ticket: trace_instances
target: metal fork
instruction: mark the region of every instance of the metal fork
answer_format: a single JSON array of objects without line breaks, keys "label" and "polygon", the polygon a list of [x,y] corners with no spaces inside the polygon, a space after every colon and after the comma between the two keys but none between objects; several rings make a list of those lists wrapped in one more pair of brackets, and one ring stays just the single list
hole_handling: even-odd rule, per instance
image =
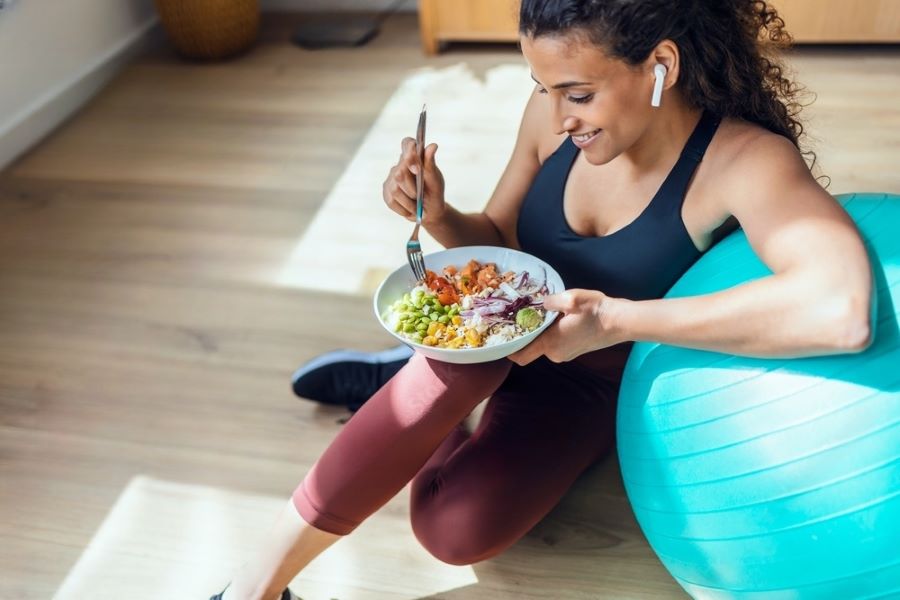
[{"label": "metal fork", "polygon": [[416,192],[417,196],[416,209],[416,223],[412,234],[406,246],[407,259],[417,281],[423,281],[426,276],[425,264],[420,244],[418,238],[418,233],[422,222],[424,191],[424,141],[426,121],[426,110],[424,104],[419,117],[416,136],[416,150],[419,161],[416,176]]}]

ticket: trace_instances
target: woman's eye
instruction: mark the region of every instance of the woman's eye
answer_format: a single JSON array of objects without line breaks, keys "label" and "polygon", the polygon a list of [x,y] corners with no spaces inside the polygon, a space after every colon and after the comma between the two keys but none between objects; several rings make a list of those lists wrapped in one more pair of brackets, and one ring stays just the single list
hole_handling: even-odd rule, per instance
[{"label": "woman's eye", "polygon": [[[568,100],[574,103],[581,104],[586,103],[592,100],[595,94],[588,94],[583,96],[568,96]],[[548,94],[548,89],[541,87],[538,88],[538,93],[543,94]]]}]

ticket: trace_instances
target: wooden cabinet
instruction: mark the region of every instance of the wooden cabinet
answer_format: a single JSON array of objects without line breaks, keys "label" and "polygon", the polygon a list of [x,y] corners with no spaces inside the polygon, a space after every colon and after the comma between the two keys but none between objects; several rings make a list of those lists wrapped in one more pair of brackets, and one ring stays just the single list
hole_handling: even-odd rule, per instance
[{"label": "wooden cabinet", "polygon": [[[900,43],[900,0],[772,0],[797,43]],[[424,51],[428,54],[438,53],[441,42],[458,41],[514,41],[518,40],[517,27],[519,0],[419,0],[420,31]]]},{"label": "wooden cabinet", "polygon": [[777,9],[785,21],[787,30],[791,33],[797,43],[895,43],[900,42],[900,0],[772,0],[771,4]]},{"label": "wooden cabinet", "polygon": [[513,42],[518,40],[517,28],[518,20],[519,0],[419,0],[419,9],[420,31],[424,51],[428,54],[435,54],[439,49],[441,42],[452,41],[508,41]]}]

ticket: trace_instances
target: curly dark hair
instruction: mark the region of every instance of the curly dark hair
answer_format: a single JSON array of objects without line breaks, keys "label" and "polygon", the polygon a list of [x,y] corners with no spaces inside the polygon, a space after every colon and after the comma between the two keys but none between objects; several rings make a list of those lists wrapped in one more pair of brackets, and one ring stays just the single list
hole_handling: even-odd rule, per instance
[{"label": "curly dark hair", "polygon": [[[806,89],[788,78],[778,52],[790,46],[792,39],[776,10],[761,0],[521,0],[519,33],[533,37],[557,35],[573,31],[582,33],[612,56],[634,66],[642,63],[661,40],[669,39],[679,47],[681,64],[679,86],[687,102],[698,108],[705,109],[724,117],[733,117],[752,122],[787,138],[800,150],[805,127],[797,117],[804,105],[800,100]],[[815,153],[803,152],[811,169],[815,161]]]}]

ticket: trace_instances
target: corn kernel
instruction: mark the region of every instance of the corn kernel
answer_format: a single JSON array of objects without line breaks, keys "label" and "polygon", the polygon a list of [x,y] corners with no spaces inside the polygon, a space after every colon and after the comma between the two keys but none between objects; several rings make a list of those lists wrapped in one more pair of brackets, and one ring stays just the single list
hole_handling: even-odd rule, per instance
[{"label": "corn kernel", "polygon": [[458,315],[456,315],[451,318],[451,322],[455,325],[460,326],[463,322],[463,318]]},{"label": "corn kernel", "polygon": [[469,344],[475,347],[481,346],[481,337],[477,331],[473,329],[468,329],[465,333],[465,337]]},{"label": "corn kernel", "polygon": [[434,321],[432,321],[427,327],[427,334],[428,336],[432,336],[436,333],[437,329],[438,322]]},{"label": "corn kernel", "polygon": [[422,343],[427,346],[436,346],[437,344],[437,339],[433,336],[429,335],[424,338]]}]

